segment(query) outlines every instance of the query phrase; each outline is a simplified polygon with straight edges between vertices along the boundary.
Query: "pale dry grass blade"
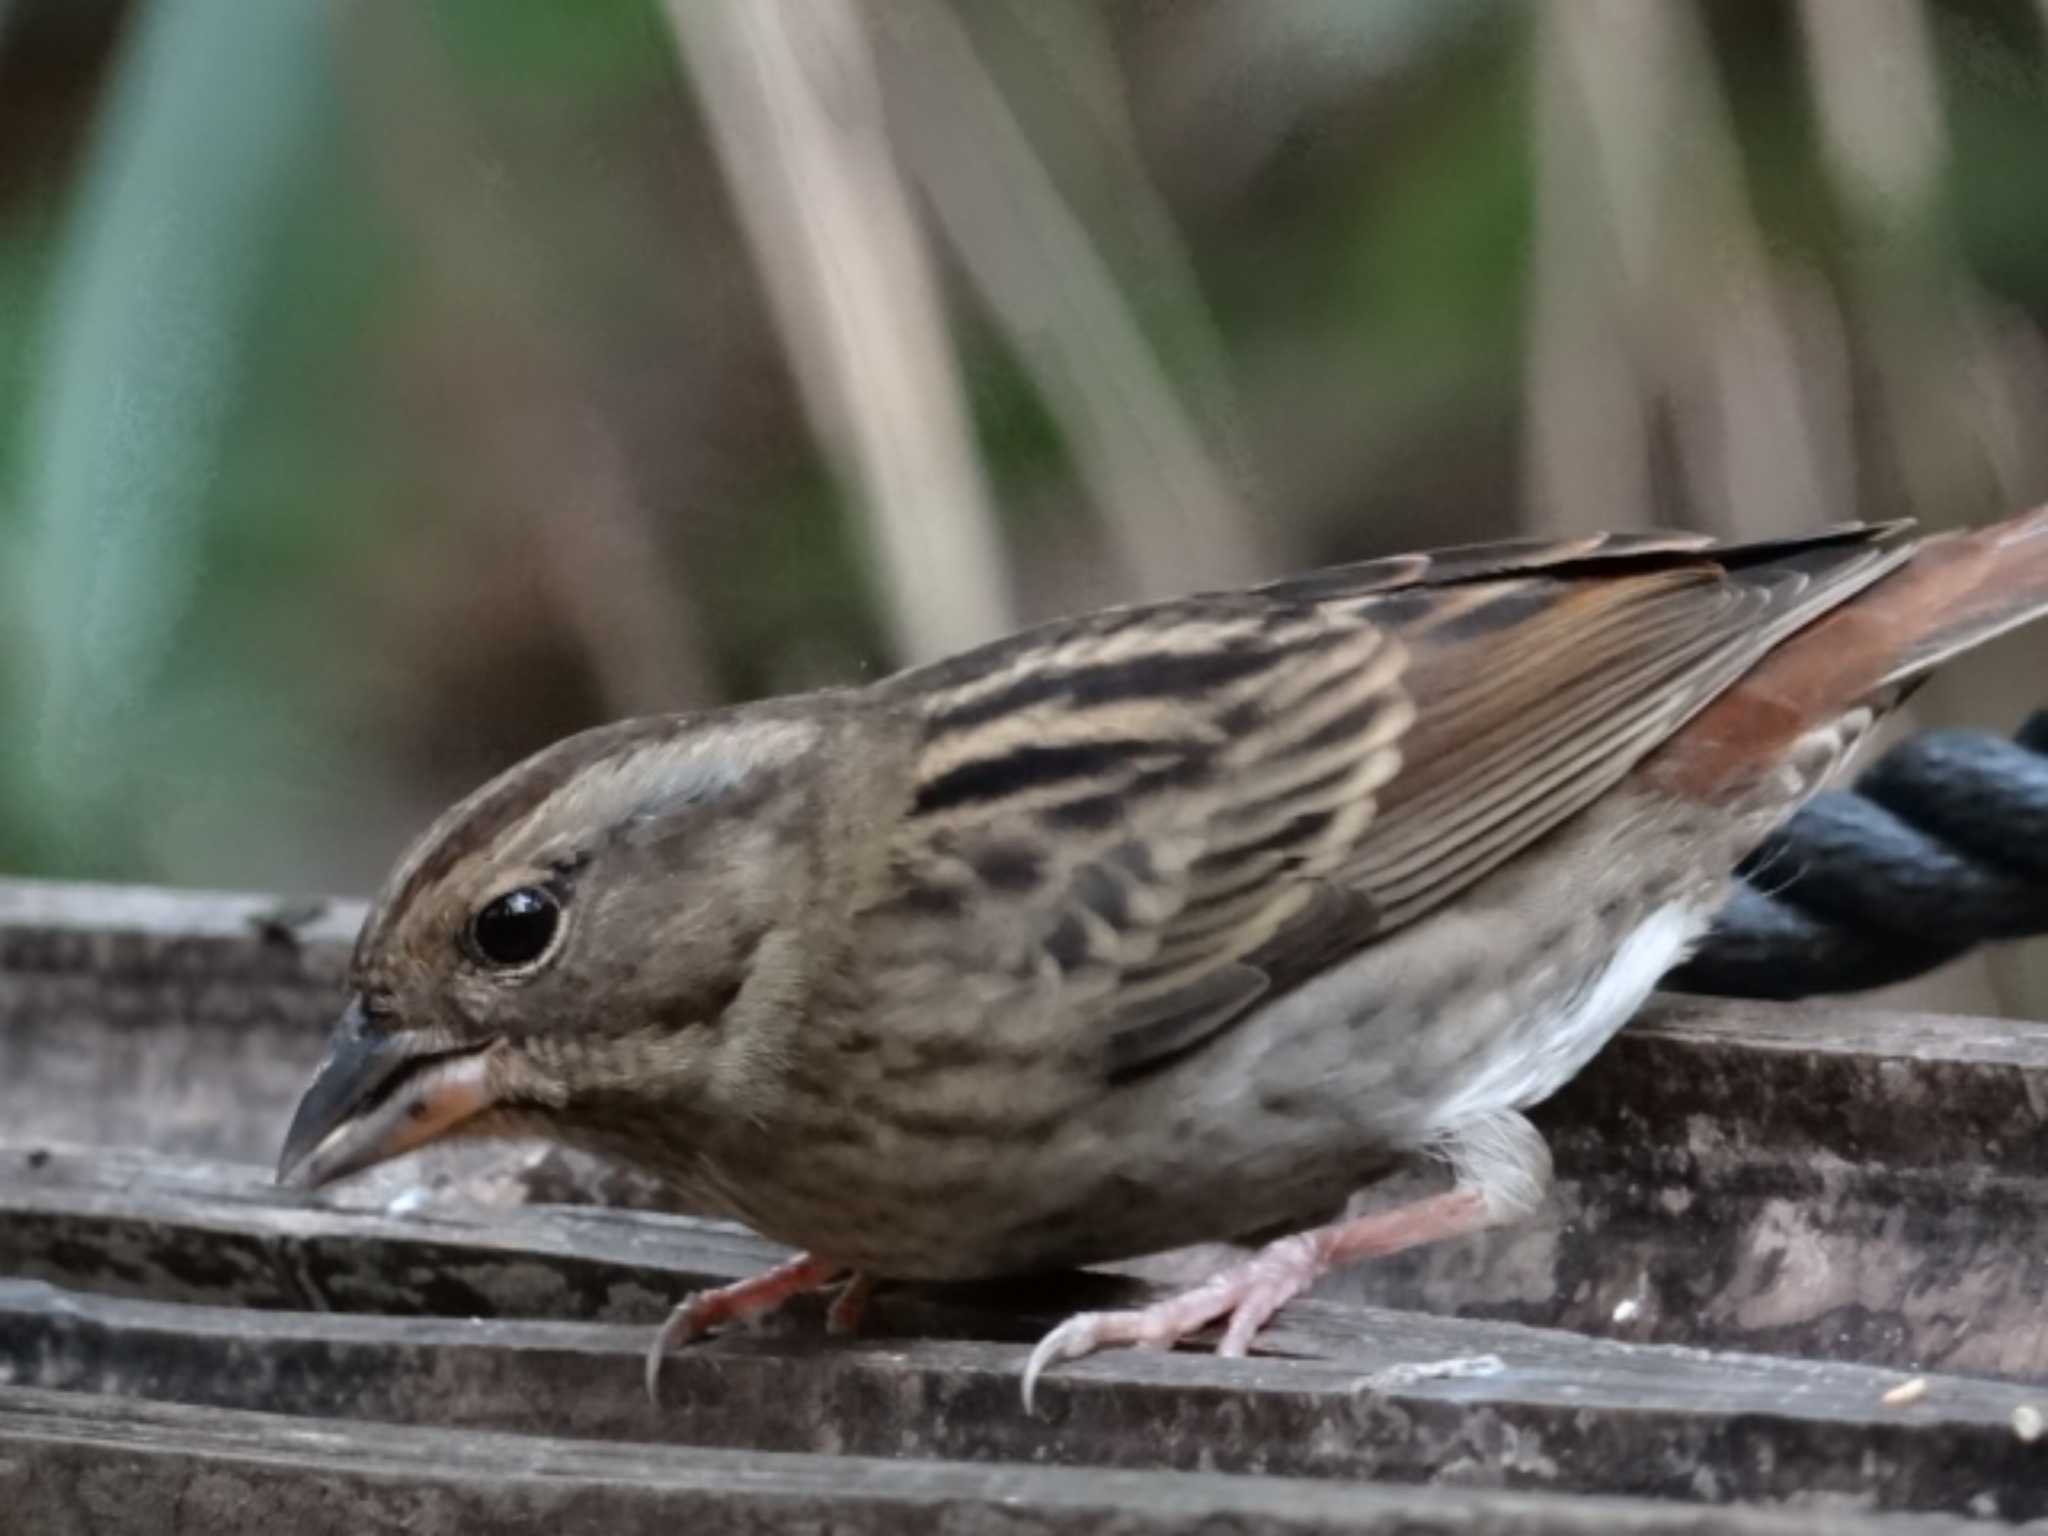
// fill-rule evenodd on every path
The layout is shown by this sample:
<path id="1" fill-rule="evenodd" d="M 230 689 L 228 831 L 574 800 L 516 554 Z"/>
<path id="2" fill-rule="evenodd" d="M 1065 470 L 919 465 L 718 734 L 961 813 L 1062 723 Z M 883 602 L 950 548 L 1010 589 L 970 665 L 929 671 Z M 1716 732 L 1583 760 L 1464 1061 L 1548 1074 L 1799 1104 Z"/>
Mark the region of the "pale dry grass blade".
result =
<path id="1" fill-rule="evenodd" d="M 1176 193 L 1214 207 L 1242 196 L 1251 180 L 1303 132 L 1413 68 L 1443 39 L 1465 28 L 1492 25 L 1502 9 L 1491 0 L 1301 0 L 1207 0 L 1199 6 L 1160 7 L 1146 39 L 1145 68 L 1131 79 L 1132 94 L 1178 161 L 1199 171 L 1182 177 Z"/>
<path id="2" fill-rule="evenodd" d="M 972 280 L 1023 359 L 1056 419 L 1108 526 L 1131 591 L 1158 597 L 1241 579 L 1263 568 L 1238 501 L 1118 291 L 1106 264 L 1053 182 L 955 16 L 930 0 L 892 0 L 876 12 L 903 151 Z"/>
<path id="3" fill-rule="evenodd" d="M 1926 210 L 1947 152 L 1939 91 L 1924 14 L 1917 0 L 1803 0 L 1799 8 L 1825 150 L 1841 186 L 1867 220 L 1913 222 Z"/>
<path id="4" fill-rule="evenodd" d="M 1849 423 L 1838 329 L 1822 288 L 1779 266 L 1765 247 L 1742 184 L 1734 135 L 1714 77 L 1699 17 L 1690 6 L 1614 0 L 1550 0 L 1542 21 L 1564 83 L 1547 88 L 1576 98 L 1586 149 L 1581 166 L 1557 165 L 1545 195 L 1570 174 L 1589 177 L 1592 214 L 1605 225 L 1623 294 L 1600 305 L 1551 297 L 1550 329 L 1537 334 L 1545 348 L 1612 345 L 1587 338 L 1586 327 L 1621 315 L 1639 376 L 1671 422 L 1687 510 L 1694 520 L 1728 535 L 1763 534 L 1810 526 L 1839 516 L 1851 490 Z M 1642 480 L 1639 442 L 1625 428 L 1615 482 L 1604 491 L 1610 505 Z M 1591 413 L 1621 387 L 1612 364 L 1591 380 L 1595 403 L 1550 408 Z M 1581 426 L 1576 441 L 1533 450 L 1540 465 L 1569 451 L 1598 451 Z M 1532 387 L 1541 388 L 1566 365 L 1551 358 L 1531 362 Z M 1555 506 L 1560 492 L 1539 476 L 1534 483 L 1539 506 Z M 1558 323 L 1575 315 L 1591 319 L 1564 336 Z M 1542 220 L 1571 218 L 1569 210 L 1539 215 Z"/>
<path id="5" fill-rule="evenodd" d="M 995 514 L 975 451 L 931 257 L 888 141 L 866 21 L 851 0 L 670 0 L 668 15 L 759 267 L 808 412 L 844 482 L 856 489 L 896 646 L 903 660 L 928 659 L 1008 629 L 1013 616 Z"/>
<path id="6" fill-rule="evenodd" d="M 957 14 L 982 64 L 1052 180 L 1112 271 L 1129 309 L 1139 318 L 1171 380 L 1175 394 L 1220 472 L 1249 500 L 1255 493 L 1254 460 L 1232 361 L 1197 271 L 1193 250 L 1164 188 L 1188 147 L 1179 140 L 1145 139 L 1137 117 L 1139 94 L 1156 64 L 1153 50 L 1116 35 L 1116 18 L 1093 0 L 986 0 Z M 1190 193 L 1184 177 L 1175 189 L 1182 197 Z"/>
<path id="7" fill-rule="evenodd" d="M 1565 31 L 1572 23 L 1559 7 L 1550 5 L 1537 18 L 1534 43 L 1535 199 L 1528 335 L 1523 357 L 1525 400 L 1522 481 L 1526 520 L 1548 534 L 1570 536 L 1641 525 L 1653 506 L 1651 440 L 1654 383 L 1645 375 L 1633 309 L 1649 289 L 1655 230 L 1646 226 L 1655 199 L 1603 188 L 1587 170 L 1602 149 L 1570 68 Z M 1617 180 L 1639 180 L 1644 173 L 1633 157 L 1610 168 Z M 1639 112 L 1652 114 L 1663 95 L 1652 90 L 1637 102 Z M 1656 60 L 1643 60 L 1641 79 L 1654 80 Z"/>
<path id="8" fill-rule="evenodd" d="M 1967 272 L 1940 205 L 1941 179 L 1951 154 L 1932 37 L 1921 0 L 1802 0 L 1800 14 L 1826 165 L 1860 236 L 1849 247 L 1851 281 L 1879 374 L 1880 402 L 1914 513 L 1939 521 L 1993 514 L 2038 496 L 2048 475 L 2048 453 L 2038 426 L 2048 399 L 2042 392 L 2041 344 L 2028 325 L 2001 310 Z"/>
<path id="9" fill-rule="evenodd" d="M 1904 510 L 1937 527 L 1999 514 L 2048 494 L 2048 448 L 2039 425 L 2048 415 L 2048 369 L 2038 331 L 1983 290 L 1967 268 L 1942 203 L 1942 184 L 1952 153 L 1929 17 L 1920 0 L 1802 0 L 1799 12 L 1825 164 L 1853 227 L 1846 281 L 1875 376 L 1874 405 L 1903 490 Z M 2010 637 L 1975 665 L 1938 674 L 1914 700 L 1912 724 L 2005 724 L 2041 706 L 2038 679 L 2048 646 L 2034 633 Z M 1977 952 L 1932 975 L 1880 994 L 1887 1005 L 2039 1015 L 2048 980 L 2022 948 Z"/>

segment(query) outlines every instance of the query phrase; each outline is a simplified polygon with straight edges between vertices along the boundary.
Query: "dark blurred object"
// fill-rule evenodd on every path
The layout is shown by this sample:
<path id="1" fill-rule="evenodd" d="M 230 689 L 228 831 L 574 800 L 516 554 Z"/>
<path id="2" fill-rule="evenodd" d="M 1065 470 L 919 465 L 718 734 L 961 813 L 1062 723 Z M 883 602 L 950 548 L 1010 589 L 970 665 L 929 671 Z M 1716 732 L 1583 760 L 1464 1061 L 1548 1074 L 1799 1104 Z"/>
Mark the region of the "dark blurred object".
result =
<path id="1" fill-rule="evenodd" d="M 92 109 L 101 92 L 128 9 L 125 0 L 73 0 L 65 5 L 0 6 L 0 210 L 15 208 L 76 171 L 79 154 L 92 126 Z"/>
<path id="2" fill-rule="evenodd" d="M 1819 797 L 1756 851 L 1739 872 L 1743 882 L 1699 954 L 1668 980 L 1674 990 L 1727 996 L 1782 999 L 1870 989 L 1922 975 L 1985 943 L 2048 933 L 2048 710 L 2032 715 L 2012 742 L 1980 731 L 1928 731 L 1897 745 L 1848 790 Z"/>

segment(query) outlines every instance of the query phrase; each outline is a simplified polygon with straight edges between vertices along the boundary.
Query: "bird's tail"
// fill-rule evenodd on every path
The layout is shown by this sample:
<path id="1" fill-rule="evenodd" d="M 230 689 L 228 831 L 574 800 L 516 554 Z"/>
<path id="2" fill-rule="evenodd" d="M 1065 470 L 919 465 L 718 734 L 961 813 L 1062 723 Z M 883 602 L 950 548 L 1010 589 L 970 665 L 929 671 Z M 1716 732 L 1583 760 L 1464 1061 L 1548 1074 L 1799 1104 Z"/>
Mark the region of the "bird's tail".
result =
<path id="1" fill-rule="evenodd" d="M 2048 506 L 1999 523 L 1927 537 L 1896 569 L 1785 639 L 1669 742 L 1650 771 L 1674 787 L 1705 795 L 1730 782 L 1741 765 L 1769 761 L 1775 748 L 1787 748 L 1803 734 L 1864 706 L 1881 715 L 1939 664 L 2048 612 Z"/>
<path id="2" fill-rule="evenodd" d="M 1851 609 L 1867 604 L 1872 618 L 1890 630 L 1892 656 L 1888 670 L 1872 685 L 1879 688 L 1915 680 L 1954 656 L 2048 613 L 2048 506 L 1994 525 L 1930 537 L 1897 575 L 1879 585 Z"/>

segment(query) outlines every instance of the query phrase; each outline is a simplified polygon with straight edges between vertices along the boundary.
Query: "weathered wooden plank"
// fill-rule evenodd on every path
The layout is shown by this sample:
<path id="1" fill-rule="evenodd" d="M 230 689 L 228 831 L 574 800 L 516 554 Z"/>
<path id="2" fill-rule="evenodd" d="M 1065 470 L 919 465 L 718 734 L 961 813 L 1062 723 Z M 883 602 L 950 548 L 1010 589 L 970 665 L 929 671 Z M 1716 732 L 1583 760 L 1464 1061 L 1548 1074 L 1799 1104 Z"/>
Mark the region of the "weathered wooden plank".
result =
<path id="1" fill-rule="evenodd" d="M 1537 1116 L 1555 1151 L 1561 1188 L 1536 1220 L 1455 1246 L 1356 1270 L 1336 1295 L 1604 1333 L 1608 1335 L 2048 1379 L 2048 1332 L 2039 1321 L 2048 1286 L 2048 1025 L 1884 1013 L 1848 1004 L 1787 1006 L 1664 997 Z"/>
<path id="2" fill-rule="evenodd" d="M 195 1171 L 171 1177 L 119 1160 L 97 1184 L 78 1161 L 38 1201 L 0 1199 L 0 1270 L 149 1298 L 149 1303 L 0 1285 L 0 1370 L 14 1381 L 326 1415 L 767 1448 L 1337 1476 L 1486 1478 L 1511 1484 L 1717 1500 L 1781 1500 L 1808 1491 L 1855 1496 L 1882 1508 L 1957 1509 L 1990 1499 L 2008 1516 L 2048 1514 L 2048 1451 L 2014 1435 L 2014 1412 L 2048 1405 L 2048 1396 L 2001 1382 L 1934 1376 L 1916 1403 L 1886 1405 L 1898 1374 L 1861 1366 L 1607 1342 L 1510 1324 L 1312 1303 L 1289 1309 L 1267 1341 L 1286 1357 L 1229 1363 L 1203 1354 L 1116 1354 L 1066 1367 L 1045 1383 L 1042 1418 L 1024 1417 L 1017 1401 L 1020 1343 L 1080 1300 L 1060 1284 L 879 1294 L 865 1341 L 825 1340 L 814 1307 L 761 1338 L 716 1341 L 676 1355 L 658 1415 L 643 1400 L 637 1366 L 651 1323 L 683 1288 L 754 1269 L 773 1252 L 744 1234 L 677 1221 L 577 1209 L 350 1216 L 267 1198 L 256 1182 L 214 1189 Z M 247 1311 L 249 1304 L 444 1314 L 398 1317 Z M 1438 1375 L 1443 1361 L 1489 1362 Z M 169 1295 L 214 1306 L 163 1306 Z"/>
<path id="3" fill-rule="evenodd" d="M 87 971 L 155 977 L 179 972 L 224 980 L 236 973 L 263 980 L 324 970 L 330 981 L 338 977 L 366 908 L 361 901 L 328 898 L 282 899 L 273 895 L 196 891 L 147 886 L 0 878 L 0 969 L 34 971 Z"/>
<path id="4" fill-rule="evenodd" d="M 105 1535 L 292 1531 L 293 1536 L 369 1536 L 374 1533 L 607 1531 L 633 1536 L 694 1529 L 951 1535 L 995 1529 L 1019 1536 L 1087 1531 L 1122 1536 L 1200 1528 L 1217 1536 L 1297 1536 L 1341 1532 L 1488 1532 L 1500 1536 L 1602 1532 L 1626 1536 L 1834 1536 L 1971 1529 L 1964 1521 L 1876 1518 L 1824 1504 L 1794 1512 L 1696 1508 L 1625 1499 L 1585 1500 L 1538 1494 L 1068 1468 L 954 1465 L 858 1457 L 629 1445 L 474 1432 L 368 1425 L 0 1388 L 0 1508 L 25 1531 Z"/>
<path id="5" fill-rule="evenodd" d="M 736 1277 L 785 1257 L 787 1252 L 731 1226 L 598 1208 L 523 1207 L 500 1211 L 458 1205 L 430 1206 L 405 1198 L 368 1208 L 281 1192 L 258 1167 L 177 1160 L 133 1149 L 0 1146 L 0 1272 L 113 1294 L 253 1307 L 469 1315 L 542 1315 L 636 1322 L 663 1317 L 679 1291 Z"/>
<path id="6" fill-rule="evenodd" d="M 0 880 L 0 1122 L 14 1139 L 92 1140 L 259 1161 L 314 1064 L 337 1005 L 338 985 L 361 906 L 325 904 L 313 920 L 294 927 L 266 927 L 280 910 L 274 899 L 88 885 Z"/>
<path id="7" fill-rule="evenodd" d="M 1358 1270 L 1330 1284 L 1326 1295 L 1606 1334 L 2041 1379 L 2048 1376 L 2048 1335 L 2036 1318 L 2048 1284 L 2048 1027 L 1882 1014 L 1862 1008 L 1662 1001 L 1539 1115 L 1557 1151 L 1559 1190 L 1541 1217 L 1501 1232 Z M 335 1004 L 334 981 L 358 909 L 337 907 L 290 942 L 260 932 L 265 901 L 0 882 L 0 1124 L 14 1140 L 94 1140 L 267 1162 Z M 573 1197 L 599 1183 L 595 1164 L 467 1148 L 430 1161 L 431 1182 L 477 1193 L 490 1166 L 512 1169 L 495 1193 Z M 343 1199 L 409 1197 L 421 1176 L 420 1164 L 377 1171 Z M 645 1198 L 630 1180 L 608 1178 L 601 1193 L 613 1201 Z M 92 1125 L 80 1125 L 81 1094 L 91 1094 Z"/>

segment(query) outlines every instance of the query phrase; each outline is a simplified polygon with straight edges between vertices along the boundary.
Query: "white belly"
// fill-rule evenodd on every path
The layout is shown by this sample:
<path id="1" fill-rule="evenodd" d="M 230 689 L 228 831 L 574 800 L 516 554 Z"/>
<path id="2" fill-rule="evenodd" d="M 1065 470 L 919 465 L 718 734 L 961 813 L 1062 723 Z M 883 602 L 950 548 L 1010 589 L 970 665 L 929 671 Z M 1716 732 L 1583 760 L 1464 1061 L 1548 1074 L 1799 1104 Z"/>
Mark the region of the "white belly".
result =
<path id="1" fill-rule="evenodd" d="M 1498 1111 L 1525 1108 L 1547 1098 L 1568 1082 L 1641 1007 L 1662 977 L 1680 961 L 1711 920 L 1711 913 L 1675 902 L 1656 909 L 1623 940 L 1606 967 L 1590 983 L 1569 996 L 1554 1016 L 1539 1027 L 1514 1028 L 1478 1071 L 1429 1111 L 1428 1128 L 1432 1133 L 1448 1133 L 1466 1123 Z"/>

